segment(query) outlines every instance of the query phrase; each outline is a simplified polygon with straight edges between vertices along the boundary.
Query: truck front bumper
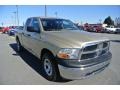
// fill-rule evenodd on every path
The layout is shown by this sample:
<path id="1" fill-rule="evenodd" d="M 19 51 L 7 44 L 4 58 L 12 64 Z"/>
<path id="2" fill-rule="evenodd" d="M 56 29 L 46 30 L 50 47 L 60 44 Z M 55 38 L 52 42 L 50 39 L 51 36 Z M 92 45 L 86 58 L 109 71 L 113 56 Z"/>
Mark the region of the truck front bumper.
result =
<path id="1" fill-rule="evenodd" d="M 98 60 L 101 59 L 105 59 L 104 62 L 103 62 L 93 65 L 85 67 L 80 67 L 78 68 L 74 67 L 76 68 L 72 67 L 68 67 L 58 64 L 59 71 L 61 76 L 64 78 L 73 80 L 76 79 L 81 79 L 91 76 L 100 72 L 104 70 L 109 64 L 111 60 L 112 55 L 110 54 L 108 55 L 111 55 L 107 58 L 103 58 L 103 57 L 98 58 Z"/>

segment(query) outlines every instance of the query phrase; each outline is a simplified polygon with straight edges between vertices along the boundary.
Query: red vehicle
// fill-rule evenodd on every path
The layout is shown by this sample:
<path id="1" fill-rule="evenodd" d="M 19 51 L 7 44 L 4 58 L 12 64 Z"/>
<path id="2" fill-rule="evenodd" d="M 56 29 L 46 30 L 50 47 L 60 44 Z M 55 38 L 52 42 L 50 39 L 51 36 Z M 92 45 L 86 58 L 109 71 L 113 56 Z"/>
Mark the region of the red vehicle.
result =
<path id="1" fill-rule="evenodd" d="M 9 27 L 5 27 L 2 29 L 2 33 L 5 33 L 9 31 L 10 30 Z"/>
<path id="2" fill-rule="evenodd" d="M 98 32 L 102 32 L 103 28 L 102 29 L 102 24 L 96 24 L 92 25 L 93 27 L 93 31 Z"/>
<path id="3" fill-rule="evenodd" d="M 91 25 L 90 26 L 87 22 L 85 25 L 84 23 L 84 29 L 85 31 L 89 31 L 89 32 L 93 31 Z"/>
<path id="4" fill-rule="evenodd" d="M 90 24 L 86 23 L 85 25 L 84 23 L 84 30 L 92 32 L 102 32 L 103 28 L 102 29 L 102 24 Z"/>

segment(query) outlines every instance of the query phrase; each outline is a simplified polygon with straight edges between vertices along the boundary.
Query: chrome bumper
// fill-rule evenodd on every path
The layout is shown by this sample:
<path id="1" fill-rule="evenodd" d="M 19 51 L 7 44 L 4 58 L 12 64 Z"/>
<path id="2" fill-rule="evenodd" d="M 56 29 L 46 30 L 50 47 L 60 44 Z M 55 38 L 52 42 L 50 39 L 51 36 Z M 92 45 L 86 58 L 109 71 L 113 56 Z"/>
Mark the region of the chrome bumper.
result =
<path id="1" fill-rule="evenodd" d="M 58 65 L 59 70 L 60 74 L 63 78 L 74 80 L 75 79 L 80 79 L 93 75 L 98 73 L 104 70 L 109 64 L 111 60 L 107 60 L 107 61 L 94 65 L 89 67 L 79 68 L 71 68 L 65 67 L 61 65 Z"/>

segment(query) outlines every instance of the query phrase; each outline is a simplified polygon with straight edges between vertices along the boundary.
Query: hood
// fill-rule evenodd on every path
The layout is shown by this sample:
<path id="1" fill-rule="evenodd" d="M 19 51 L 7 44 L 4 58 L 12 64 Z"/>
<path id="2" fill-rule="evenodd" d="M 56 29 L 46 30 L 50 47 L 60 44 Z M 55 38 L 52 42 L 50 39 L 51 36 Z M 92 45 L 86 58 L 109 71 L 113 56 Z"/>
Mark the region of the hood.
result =
<path id="1" fill-rule="evenodd" d="M 66 47 L 64 46 L 71 48 L 69 47 L 76 48 L 77 48 L 81 46 L 81 44 L 85 43 L 86 42 L 96 41 L 100 40 L 104 40 L 105 39 L 106 40 L 108 38 L 101 37 L 97 35 L 87 32 L 78 30 L 73 30 L 75 31 L 71 30 L 72 31 L 65 30 L 61 30 L 63 31 L 51 31 L 45 32 L 46 39 L 47 41 L 51 41 L 52 43 L 56 43 L 60 45 L 61 46 Z"/>

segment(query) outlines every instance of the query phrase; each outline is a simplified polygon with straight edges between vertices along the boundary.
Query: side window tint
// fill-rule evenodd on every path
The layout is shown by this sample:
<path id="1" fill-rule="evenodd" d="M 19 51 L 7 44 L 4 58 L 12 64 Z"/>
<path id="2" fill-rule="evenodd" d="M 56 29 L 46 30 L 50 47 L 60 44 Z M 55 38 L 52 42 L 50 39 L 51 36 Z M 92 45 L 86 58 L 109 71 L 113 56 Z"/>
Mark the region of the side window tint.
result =
<path id="1" fill-rule="evenodd" d="M 73 25 L 71 23 L 67 21 L 63 21 L 63 26 L 64 28 L 71 27 Z"/>
<path id="2" fill-rule="evenodd" d="M 28 19 L 26 23 L 26 26 L 30 26 L 31 19 Z"/>
<path id="3" fill-rule="evenodd" d="M 37 19 L 33 19 L 32 24 L 32 26 L 36 32 L 40 32 L 40 28 L 39 23 Z"/>

